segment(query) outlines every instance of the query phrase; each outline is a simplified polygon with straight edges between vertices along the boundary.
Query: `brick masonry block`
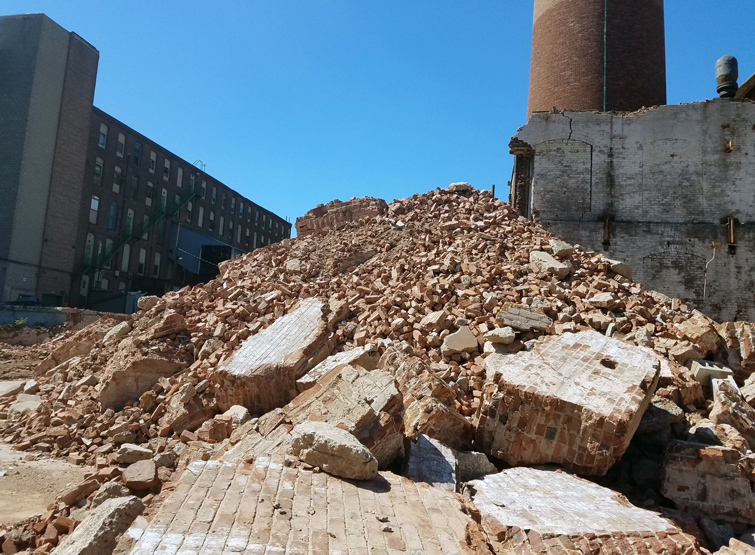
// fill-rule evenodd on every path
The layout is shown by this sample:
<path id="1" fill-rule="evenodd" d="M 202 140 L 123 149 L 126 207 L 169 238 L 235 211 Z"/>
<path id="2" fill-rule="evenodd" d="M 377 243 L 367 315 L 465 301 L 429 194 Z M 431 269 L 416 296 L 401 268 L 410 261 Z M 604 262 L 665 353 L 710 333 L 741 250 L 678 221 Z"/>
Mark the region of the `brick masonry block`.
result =
<path id="1" fill-rule="evenodd" d="M 660 376 L 660 361 L 650 351 L 621 342 L 593 331 L 548 337 L 531 351 L 513 355 L 492 354 L 486 360 L 486 371 L 493 382 L 484 392 L 477 418 L 476 448 L 513 465 L 559 464 L 573 472 L 586 475 L 603 475 L 624 453 L 652 397 Z"/>

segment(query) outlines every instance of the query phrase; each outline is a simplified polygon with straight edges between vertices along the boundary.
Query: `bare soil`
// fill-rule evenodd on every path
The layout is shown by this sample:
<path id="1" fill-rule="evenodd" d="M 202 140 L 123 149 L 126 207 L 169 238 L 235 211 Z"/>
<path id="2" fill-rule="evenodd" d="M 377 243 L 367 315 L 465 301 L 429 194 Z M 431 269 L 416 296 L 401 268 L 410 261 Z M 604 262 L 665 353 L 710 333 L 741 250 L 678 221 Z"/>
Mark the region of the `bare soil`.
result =
<path id="1" fill-rule="evenodd" d="M 7 380 L 29 378 L 34 377 L 33 369 L 43 359 L 49 354 L 43 345 L 30 346 L 12 345 L 0 341 L 0 380 Z"/>
<path id="2" fill-rule="evenodd" d="M 44 513 L 50 504 L 54 502 L 57 495 L 64 491 L 69 485 L 73 485 L 83 480 L 85 473 L 93 471 L 90 467 L 73 465 L 62 460 L 43 455 L 38 456 L 13 450 L 10 445 L 0 441 L 0 474 L 5 473 L 0 479 L 0 525 L 9 525 L 37 514 Z"/>

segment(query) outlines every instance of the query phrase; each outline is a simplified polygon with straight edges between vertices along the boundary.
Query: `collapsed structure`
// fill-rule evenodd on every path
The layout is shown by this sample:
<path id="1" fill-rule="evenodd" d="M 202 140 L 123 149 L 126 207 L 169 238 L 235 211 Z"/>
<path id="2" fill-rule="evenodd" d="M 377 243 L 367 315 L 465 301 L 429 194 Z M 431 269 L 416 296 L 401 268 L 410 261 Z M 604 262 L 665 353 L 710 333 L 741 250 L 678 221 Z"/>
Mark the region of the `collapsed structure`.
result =
<path id="1" fill-rule="evenodd" d="M 94 333 L 87 327 L 56 349 L 54 361 L 40 364 L 35 378 L 0 391 L 0 434 L 18 450 L 61 457 L 93 468 L 86 481 L 72 485 L 44 515 L 0 534 L 7 550 L 80 546 L 94 522 L 122 522 L 107 529 L 116 537 L 130 526 L 117 549 L 144 554 L 160 546 L 208 553 L 273 546 L 280 552 L 374 551 L 471 553 L 538 552 L 609 552 L 694 553 L 706 545 L 715 549 L 755 523 L 744 493 L 730 500 L 723 511 L 711 509 L 723 494 L 711 491 L 709 504 L 687 494 L 683 486 L 703 475 L 735 481 L 742 492 L 750 491 L 754 456 L 749 450 L 746 397 L 755 358 L 750 341 L 753 326 L 742 322 L 718 324 L 680 302 L 633 283 L 628 265 L 565 243 L 482 190 L 461 183 L 381 206 L 374 198 L 334 204 L 334 214 L 323 207 L 311 234 L 225 262 L 216 280 L 161 297 L 142 297 L 139 312 L 98 332 L 92 347 L 83 352 L 76 345 Z M 570 495 L 596 501 L 579 509 L 574 526 L 528 519 L 522 479 L 556 495 L 562 483 L 520 467 L 498 474 L 505 462 L 519 467 L 555 463 Z M 140 497 L 150 521 L 133 519 L 134 503 L 128 495 Z M 601 519 L 615 514 L 624 523 L 610 530 Z M 725 542 L 720 543 L 715 526 L 731 526 Z M 710 380 L 733 375 L 729 389 Z M 497 496 L 503 479 L 513 501 Z M 574 476 L 600 476 L 602 487 Z M 684 446 L 665 449 L 672 439 Z M 497 508 L 512 503 L 505 516 Z M 668 521 L 646 510 L 662 511 Z M 110 546 L 110 536 L 95 540 Z"/>

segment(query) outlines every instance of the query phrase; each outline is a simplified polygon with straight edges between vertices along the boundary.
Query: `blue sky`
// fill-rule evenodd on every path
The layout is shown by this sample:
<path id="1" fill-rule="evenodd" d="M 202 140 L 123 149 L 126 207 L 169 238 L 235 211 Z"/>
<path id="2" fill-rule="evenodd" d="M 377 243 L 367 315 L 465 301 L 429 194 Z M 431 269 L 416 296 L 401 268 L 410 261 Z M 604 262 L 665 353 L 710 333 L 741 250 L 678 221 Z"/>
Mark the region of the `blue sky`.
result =
<path id="1" fill-rule="evenodd" d="M 310 208 L 336 198 L 369 195 L 391 200 L 463 180 L 485 189 L 496 183 L 498 196 L 506 197 L 512 162 L 507 146 L 510 138 L 525 121 L 532 23 L 532 0 L 226 0 L 208 1 L 4 0 L 1 5 L 4 14 L 44 12 L 64 27 L 79 34 L 101 51 L 95 105 L 189 161 L 202 160 L 208 173 L 292 222 Z M 690 102 L 715 96 L 714 63 L 719 56 L 733 53 L 740 61 L 740 82 L 755 72 L 755 53 L 751 36 L 755 21 L 754 0 L 666 0 L 668 103 Z"/>

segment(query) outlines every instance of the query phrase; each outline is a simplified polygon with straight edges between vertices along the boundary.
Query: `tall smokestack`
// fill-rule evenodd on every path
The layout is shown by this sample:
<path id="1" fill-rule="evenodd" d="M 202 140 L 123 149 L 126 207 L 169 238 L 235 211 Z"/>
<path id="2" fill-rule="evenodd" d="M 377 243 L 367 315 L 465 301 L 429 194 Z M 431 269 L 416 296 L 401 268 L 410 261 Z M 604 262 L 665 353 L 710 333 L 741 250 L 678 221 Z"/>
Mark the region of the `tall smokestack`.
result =
<path id="1" fill-rule="evenodd" d="M 633 111 L 645 106 L 666 104 L 666 87 L 664 9 L 663 0 L 535 0 L 528 114 L 552 109 L 614 111 Z"/>

